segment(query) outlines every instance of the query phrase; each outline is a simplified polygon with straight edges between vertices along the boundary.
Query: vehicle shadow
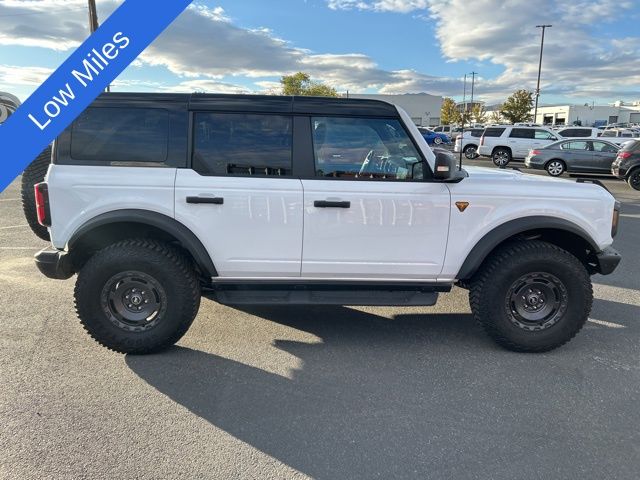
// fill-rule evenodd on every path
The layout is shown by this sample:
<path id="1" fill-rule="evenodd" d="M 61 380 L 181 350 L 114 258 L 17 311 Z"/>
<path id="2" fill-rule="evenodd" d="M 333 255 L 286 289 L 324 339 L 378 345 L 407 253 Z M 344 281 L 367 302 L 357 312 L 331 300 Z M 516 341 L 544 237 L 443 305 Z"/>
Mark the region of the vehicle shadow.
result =
<path id="1" fill-rule="evenodd" d="M 303 365 L 286 377 L 213 354 L 177 346 L 160 355 L 125 356 L 128 367 L 157 390 L 215 426 L 298 471 L 317 479 L 396 478 L 496 478 L 495 473 L 504 467 L 505 478 L 514 478 L 531 468 L 531 453 L 546 461 L 537 468 L 541 479 L 563 469 L 557 466 L 566 460 L 558 444 L 578 452 L 571 462 L 594 463 L 584 440 L 592 437 L 592 424 L 571 416 L 583 418 L 590 404 L 586 400 L 575 410 L 547 416 L 538 414 L 565 397 L 580 393 L 583 378 L 559 354 L 523 355 L 501 350 L 480 333 L 469 314 L 402 314 L 391 319 L 344 307 L 244 307 L 244 312 L 320 336 L 321 344 L 276 340 L 273 346 L 297 356 Z M 621 454 L 631 454 L 628 447 L 621 447 Z M 573 351 L 569 343 L 563 354 Z"/>

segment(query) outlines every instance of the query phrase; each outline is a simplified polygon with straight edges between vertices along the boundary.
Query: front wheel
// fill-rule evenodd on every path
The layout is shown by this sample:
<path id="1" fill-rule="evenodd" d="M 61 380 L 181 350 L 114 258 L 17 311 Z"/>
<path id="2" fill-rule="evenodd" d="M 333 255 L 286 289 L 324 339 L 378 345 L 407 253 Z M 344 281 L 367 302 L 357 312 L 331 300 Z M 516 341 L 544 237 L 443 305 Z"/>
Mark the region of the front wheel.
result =
<path id="1" fill-rule="evenodd" d="M 640 190 L 640 167 L 638 167 L 633 170 L 630 174 L 627 179 L 629 186 L 635 190 Z"/>
<path id="2" fill-rule="evenodd" d="M 589 275 L 583 264 L 572 254 L 552 244 L 541 241 L 527 241 L 508 244 L 492 254 L 471 281 L 470 296 L 470 305 L 475 318 L 498 344 L 510 350 L 526 352 L 544 352 L 559 347 L 573 338 L 586 322 L 591 309 L 593 294 Z"/>
<path id="3" fill-rule="evenodd" d="M 200 302 L 200 286 L 192 264 L 183 254 L 167 244 L 144 239 L 134 239 L 118 242 L 97 252 L 80 270 L 75 289 L 76 310 L 81 323 L 94 340 L 106 347 L 117 352 L 142 354 L 160 351 L 174 344 L 185 334 L 197 314 Z"/>
<path id="4" fill-rule="evenodd" d="M 546 164 L 545 169 L 550 176 L 556 177 L 560 176 L 566 171 L 566 167 L 563 161 L 557 160 L 552 160 Z"/>
<path id="5" fill-rule="evenodd" d="M 493 151 L 492 160 L 495 165 L 501 168 L 506 167 L 511 160 L 511 152 L 507 149 L 503 148 L 499 148 Z"/>

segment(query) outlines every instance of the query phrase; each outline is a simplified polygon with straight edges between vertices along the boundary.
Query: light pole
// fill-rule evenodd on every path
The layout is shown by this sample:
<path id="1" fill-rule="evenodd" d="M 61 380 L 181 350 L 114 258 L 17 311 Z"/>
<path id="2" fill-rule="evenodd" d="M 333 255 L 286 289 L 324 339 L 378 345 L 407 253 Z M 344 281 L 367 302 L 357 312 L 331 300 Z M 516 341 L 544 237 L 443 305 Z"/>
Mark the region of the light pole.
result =
<path id="1" fill-rule="evenodd" d="M 95 0 L 88 0 L 89 25 L 90 29 L 90 33 L 92 34 L 98 29 L 99 25 L 98 21 L 97 10 Z M 108 85 L 105 90 L 106 92 L 110 92 L 110 86 Z"/>
<path id="2" fill-rule="evenodd" d="M 473 112 L 474 104 L 474 91 L 475 77 L 477 74 L 477 72 L 473 71 L 469 74 L 472 76 L 471 91 L 471 102 L 470 100 L 471 106 L 471 112 Z M 470 120 L 471 118 L 471 113 L 470 115 Z"/>
<path id="3" fill-rule="evenodd" d="M 537 80 L 537 85 L 535 93 L 535 102 L 534 115 L 533 122 L 536 123 L 537 117 L 538 100 L 540 93 L 540 88 L 541 68 L 543 52 L 545 31 L 547 27 L 549 28 L 553 26 L 549 24 L 544 25 L 536 25 L 536 28 L 542 28 L 542 33 L 540 50 L 539 61 L 538 75 Z"/>
<path id="4" fill-rule="evenodd" d="M 466 86 L 467 74 L 465 74 L 464 77 L 463 97 L 463 101 L 462 122 L 462 128 L 461 135 L 465 134 L 464 133 L 464 122 L 466 106 Z M 461 140 L 461 147 L 459 153 L 459 170 L 462 171 L 462 138 Z"/>

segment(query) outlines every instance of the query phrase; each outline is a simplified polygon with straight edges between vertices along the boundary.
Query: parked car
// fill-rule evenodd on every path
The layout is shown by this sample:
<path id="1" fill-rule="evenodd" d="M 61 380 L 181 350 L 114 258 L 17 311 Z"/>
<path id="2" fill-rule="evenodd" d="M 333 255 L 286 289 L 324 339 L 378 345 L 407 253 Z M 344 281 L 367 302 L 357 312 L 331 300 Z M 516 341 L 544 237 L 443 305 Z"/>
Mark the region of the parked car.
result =
<path id="1" fill-rule="evenodd" d="M 454 153 L 459 153 L 461 149 L 467 159 L 472 159 L 478 157 L 478 153 L 477 152 L 480 140 L 484 129 L 479 129 L 475 128 L 470 130 L 466 130 L 461 134 L 457 134 L 454 147 Z"/>
<path id="2" fill-rule="evenodd" d="M 556 133 L 560 136 L 564 138 L 579 138 L 583 137 L 588 138 L 592 138 L 600 136 L 602 133 L 601 129 L 596 128 L 576 126 L 572 126 L 570 127 L 564 127 L 557 130 Z"/>
<path id="3" fill-rule="evenodd" d="M 451 140 L 448 135 L 442 133 L 438 133 L 425 127 L 418 127 L 418 129 L 422 135 L 429 145 L 435 145 L 450 144 Z"/>
<path id="4" fill-rule="evenodd" d="M 632 130 L 625 128 L 611 128 L 603 131 L 601 137 L 606 139 L 614 143 L 621 144 L 628 141 L 630 139 L 637 138 L 640 136 Z"/>
<path id="5" fill-rule="evenodd" d="M 450 139 L 453 139 L 458 132 L 459 134 L 462 130 L 462 127 L 454 125 L 442 125 L 434 128 L 433 131 L 437 133 L 443 133 L 449 136 Z"/>
<path id="6" fill-rule="evenodd" d="M 481 137 L 478 152 L 482 156 L 491 157 L 495 166 L 504 167 L 514 158 L 523 159 L 527 156 L 530 150 L 543 147 L 560 139 L 554 132 L 549 129 L 541 127 L 533 127 L 501 126 L 499 127 L 490 127 L 485 129 Z"/>
<path id="7" fill-rule="evenodd" d="M 122 353 L 151 353 L 170 347 L 186 333 L 197 314 L 202 296 L 227 305 L 435 305 L 439 294 L 458 284 L 469 289 L 471 311 L 496 342 L 512 350 L 538 352 L 553 349 L 569 341 L 587 321 L 593 294 L 590 275 L 612 273 L 621 258 L 611 247 L 616 231 L 619 205 L 608 191 L 596 185 L 566 181 L 550 182 L 533 175 L 475 167 L 459 169 L 451 152 L 433 152 L 405 111 L 387 102 L 359 99 L 239 95 L 104 93 L 57 138 L 46 182 L 36 186 L 39 221 L 50 228 L 52 246 L 35 255 L 36 266 L 48 277 L 62 279 L 78 274 L 74 293 L 77 314 L 88 333 L 103 346 Z M 60 294 L 51 287 L 51 301 L 60 301 Z"/>
<path id="8" fill-rule="evenodd" d="M 618 153 L 616 158 L 612 165 L 611 173 L 618 178 L 623 179 L 635 190 L 640 190 L 640 140 L 636 140 L 625 143 Z"/>
<path id="9" fill-rule="evenodd" d="M 565 139 L 538 149 L 531 150 L 525 160 L 525 166 L 529 168 L 546 170 L 549 175 L 556 177 L 566 172 L 585 173 L 610 173 L 612 164 L 616 158 L 619 146 L 597 138 L 593 139 L 581 139 Z"/>

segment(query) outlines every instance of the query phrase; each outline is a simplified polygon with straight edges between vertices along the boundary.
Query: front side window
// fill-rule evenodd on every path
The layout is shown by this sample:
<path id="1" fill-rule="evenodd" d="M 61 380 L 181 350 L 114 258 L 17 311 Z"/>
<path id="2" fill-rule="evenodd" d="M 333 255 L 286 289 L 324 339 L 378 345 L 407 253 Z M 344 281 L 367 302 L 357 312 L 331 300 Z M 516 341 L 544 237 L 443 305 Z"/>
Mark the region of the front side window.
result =
<path id="1" fill-rule="evenodd" d="M 166 161 L 169 130 L 169 114 L 167 110 L 143 108 L 106 108 L 92 107 L 86 109 L 74 122 L 71 129 L 71 157 L 76 160 L 95 162 L 138 162 L 161 163 Z"/>
<path id="2" fill-rule="evenodd" d="M 563 144 L 562 145 L 562 149 L 565 150 L 589 150 L 589 146 L 588 142 L 584 141 L 570 141 L 572 142 L 567 142 Z"/>
<path id="3" fill-rule="evenodd" d="M 203 175 L 236 175 L 281 176 L 291 175 L 292 161 L 292 118 L 284 115 L 250 114 L 197 112 L 194 116 L 194 128 L 193 169 Z"/>
<path id="4" fill-rule="evenodd" d="M 614 145 L 604 142 L 594 141 L 593 143 L 592 141 L 593 149 L 594 151 L 599 152 L 610 153 L 614 153 L 618 151 L 618 147 L 617 149 Z"/>
<path id="5" fill-rule="evenodd" d="M 556 137 L 551 133 L 545 130 L 536 129 L 534 133 L 534 138 L 540 140 L 556 140 Z"/>
<path id="6" fill-rule="evenodd" d="M 362 179 L 380 179 L 401 180 L 422 179 L 423 173 L 420 167 L 422 159 L 408 135 L 398 120 L 392 119 L 329 117 L 312 117 L 312 125 L 316 176 L 322 177 Z"/>

